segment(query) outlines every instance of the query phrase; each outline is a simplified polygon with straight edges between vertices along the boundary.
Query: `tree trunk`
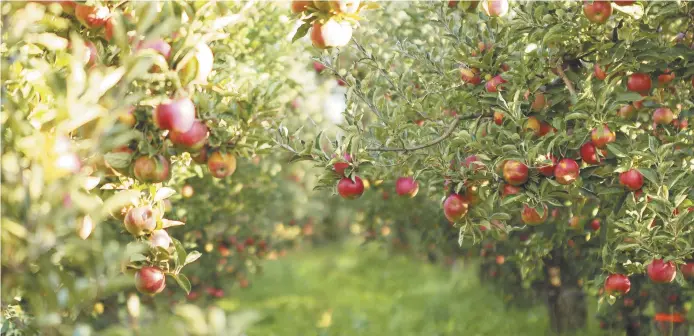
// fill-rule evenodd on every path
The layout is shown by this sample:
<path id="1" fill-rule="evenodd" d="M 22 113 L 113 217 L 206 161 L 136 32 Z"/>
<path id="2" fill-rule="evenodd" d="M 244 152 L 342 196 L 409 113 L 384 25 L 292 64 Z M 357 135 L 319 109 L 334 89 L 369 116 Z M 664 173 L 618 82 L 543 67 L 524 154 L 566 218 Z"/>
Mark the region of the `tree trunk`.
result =
<path id="1" fill-rule="evenodd" d="M 686 311 L 684 307 L 686 300 L 677 285 L 668 284 L 657 286 L 653 294 L 656 311 L 653 323 L 656 336 L 689 336 L 689 326 L 686 320 Z"/>
<path id="2" fill-rule="evenodd" d="M 550 329 L 554 335 L 559 335 L 569 333 L 574 333 L 578 330 L 585 328 L 587 319 L 587 309 L 585 295 L 582 290 L 577 284 L 577 279 L 573 279 L 567 269 L 568 265 L 565 263 L 560 251 L 552 251 L 552 258 L 546 258 L 544 261 L 544 267 L 546 278 L 546 300 L 550 322 Z"/>

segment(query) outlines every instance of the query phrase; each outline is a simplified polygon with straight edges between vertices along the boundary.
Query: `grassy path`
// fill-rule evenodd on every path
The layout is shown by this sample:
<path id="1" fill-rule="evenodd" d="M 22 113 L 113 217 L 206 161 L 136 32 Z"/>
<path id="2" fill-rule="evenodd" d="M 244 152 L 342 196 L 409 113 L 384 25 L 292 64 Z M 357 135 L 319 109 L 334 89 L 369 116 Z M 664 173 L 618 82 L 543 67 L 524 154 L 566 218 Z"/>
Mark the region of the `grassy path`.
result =
<path id="1" fill-rule="evenodd" d="M 506 310 L 500 298 L 489 288 L 480 285 L 473 266 L 455 272 L 401 256 L 387 258 L 385 254 L 372 248 L 346 246 L 342 248 L 318 249 L 296 254 L 281 260 L 268 262 L 263 275 L 256 278 L 250 289 L 230 291 L 229 297 L 219 302 L 220 307 L 232 311 L 239 307 L 258 310 L 263 318 L 248 331 L 248 336 L 302 336 L 317 335 L 354 336 L 359 335 L 396 336 L 427 336 L 460 335 L 468 336 L 505 335 L 526 336 L 547 335 L 546 312 L 542 306 L 526 310 Z"/>

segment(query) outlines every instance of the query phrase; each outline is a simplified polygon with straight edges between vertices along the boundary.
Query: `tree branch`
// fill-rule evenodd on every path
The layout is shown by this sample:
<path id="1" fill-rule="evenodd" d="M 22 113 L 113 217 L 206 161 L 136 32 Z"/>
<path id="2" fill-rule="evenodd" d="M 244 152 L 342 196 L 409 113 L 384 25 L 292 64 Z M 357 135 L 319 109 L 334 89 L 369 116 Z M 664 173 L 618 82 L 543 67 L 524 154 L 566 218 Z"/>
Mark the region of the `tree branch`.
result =
<path id="1" fill-rule="evenodd" d="M 449 125 L 445 132 L 437 138 L 427 143 L 408 148 L 387 148 L 389 147 L 381 148 L 367 148 L 366 151 L 383 152 L 406 152 L 418 150 L 430 147 L 435 145 L 443 141 L 449 137 L 453 132 L 461 120 L 466 120 L 479 118 L 481 115 L 474 115 L 463 117 L 458 115 Z"/>
<path id="2" fill-rule="evenodd" d="M 560 77 L 564 82 L 571 95 L 574 104 L 577 99 L 576 92 L 572 82 L 569 80 L 564 71 L 561 64 L 556 68 L 558 74 Z"/>

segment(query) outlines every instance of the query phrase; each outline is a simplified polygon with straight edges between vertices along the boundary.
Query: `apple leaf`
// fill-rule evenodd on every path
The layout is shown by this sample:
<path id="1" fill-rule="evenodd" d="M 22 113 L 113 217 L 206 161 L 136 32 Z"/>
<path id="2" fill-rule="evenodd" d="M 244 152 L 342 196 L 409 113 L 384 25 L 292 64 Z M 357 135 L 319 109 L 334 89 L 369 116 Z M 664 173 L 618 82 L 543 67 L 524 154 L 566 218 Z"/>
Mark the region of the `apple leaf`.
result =
<path id="1" fill-rule="evenodd" d="M 292 38 L 292 42 L 294 42 L 303 37 L 308 33 L 308 31 L 312 25 L 311 26 L 311 22 L 306 22 L 300 26 L 297 30 Z"/>
<path id="2" fill-rule="evenodd" d="M 202 254 L 200 252 L 196 251 L 192 251 L 186 256 L 184 264 L 184 266 L 196 261 L 196 260 L 200 258 Z"/>
<path id="3" fill-rule="evenodd" d="M 189 280 L 184 274 L 180 273 L 176 274 L 171 274 L 171 276 L 175 279 L 178 284 L 186 293 L 187 294 L 189 294 L 191 290 L 191 284 Z"/>

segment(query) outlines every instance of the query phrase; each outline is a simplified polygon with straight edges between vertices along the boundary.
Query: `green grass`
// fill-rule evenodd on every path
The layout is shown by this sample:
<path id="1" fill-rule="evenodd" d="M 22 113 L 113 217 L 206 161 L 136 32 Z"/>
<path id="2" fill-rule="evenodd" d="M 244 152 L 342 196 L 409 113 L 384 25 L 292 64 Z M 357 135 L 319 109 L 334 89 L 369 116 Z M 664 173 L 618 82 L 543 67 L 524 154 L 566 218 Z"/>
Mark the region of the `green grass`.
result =
<path id="1" fill-rule="evenodd" d="M 540 306 L 524 310 L 507 309 L 493 288 L 479 284 L 475 265 L 465 265 L 453 272 L 445 268 L 403 256 L 390 256 L 372 247 L 345 246 L 338 248 L 312 250 L 295 254 L 280 260 L 267 262 L 264 274 L 255 278 L 251 287 L 244 290 L 231 290 L 229 297 L 219 302 L 220 307 L 232 311 L 240 308 L 257 310 L 264 318 L 247 331 L 248 336 L 273 336 L 346 335 L 410 336 L 464 335 L 469 336 L 498 335 L 531 336 L 548 334 L 546 309 Z"/>

